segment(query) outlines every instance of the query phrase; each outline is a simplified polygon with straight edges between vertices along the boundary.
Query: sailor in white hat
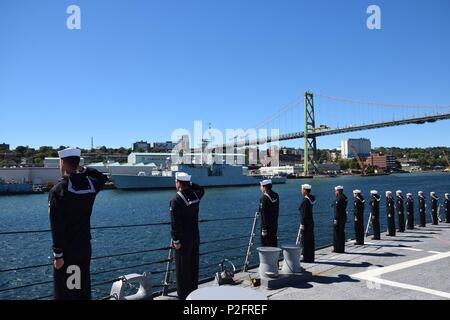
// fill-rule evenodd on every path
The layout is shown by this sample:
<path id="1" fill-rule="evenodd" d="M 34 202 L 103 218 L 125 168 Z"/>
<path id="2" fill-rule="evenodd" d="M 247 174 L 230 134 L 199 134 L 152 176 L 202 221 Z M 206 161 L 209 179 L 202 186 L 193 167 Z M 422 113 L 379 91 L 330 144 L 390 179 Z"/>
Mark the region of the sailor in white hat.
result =
<path id="1" fill-rule="evenodd" d="M 71 166 L 65 166 L 64 164 L 69 162 L 74 163 L 77 165 L 76 169 L 79 170 L 79 165 L 81 157 L 81 150 L 76 148 L 66 148 L 66 149 L 58 151 L 58 155 L 60 159 L 60 168 L 62 176 L 66 175 L 65 168 L 68 167 L 70 172 Z"/>
<path id="2" fill-rule="evenodd" d="M 431 204 L 431 208 L 432 224 L 434 225 L 438 225 L 439 218 L 438 213 L 438 198 L 435 193 L 436 192 L 430 192 Z"/>
<path id="3" fill-rule="evenodd" d="M 312 188 L 313 187 L 309 184 L 302 184 L 301 187 L 302 190 L 311 190 Z"/>
<path id="4" fill-rule="evenodd" d="M 423 191 L 419 191 L 418 193 L 419 211 L 419 219 L 420 223 L 419 226 L 422 227 L 426 227 L 426 200 Z"/>
<path id="5" fill-rule="evenodd" d="M 91 252 L 90 218 L 92 214 L 92 210 L 97 193 L 102 189 L 107 180 L 106 176 L 94 169 L 80 167 L 81 150 L 74 148 L 68 148 L 58 152 L 60 159 L 60 167 L 63 178 L 49 191 L 49 214 L 52 234 L 54 263 L 54 300 L 91 300 L 90 268 Z M 69 284 L 73 281 L 69 278 L 74 276 L 68 267 L 77 266 L 79 270 L 79 286 L 74 287 Z"/>
<path id="6" fill-rule="evenodd" d="M 380 213 L 380 204 L 381 198 L 378 194 L 378 190 L 371 190 L 371 213 L 370 217 L 373 233 L 372 241 L 373 240 L 380 240 L 380 223 L 379 219 Z"/>
<path id="7" fill-rule="evenodd" d="M 392 197 L 392 192 L 390 191 L 386 191 L 386 208 L 387 214 L 388 236 L 394 236 L 396 235 L 395 224 L 395 205 L 394 201 Z"/>
<path id="8" fill-rule="evenodd" d="M 312 186 L 308 184 L 303 184 L 301 187 L 301 194 L 303 198 L 300 207 L 300 214 L 301 220 L 299 236 L 297 240 L 297 244 L 300 242 L 303 248 L 302 253 L 303 257 L 302 261 L 304 262 L 313 263 L 315 260 L 315 249 L 314 226 L 313 211 L 313 207 L 315 203 L 315 197 L 311 193 Z"/>
<path id="9" fill-rule="evenodd" d="M 268 186 L 273 184 L 272 180 L 270 179 L 266 179 L 264 180 L 263 180 L 260 182 L 260 186 Z"/>
<path id="10" fill-rule="evenodd" d="M 449 193 L 445 193 L 444 198 L 445 198 L 444 203 L 444 207 L 446 215 L 446 223 L 450 223 L 450 197 Z"/>
<path id="11" fill-rule="evenodd" d="M 334 218 L 333 223 L 334 227 L 333 232 L 333 240 L 334 252 L 341 253 L 345 253 L 345 226 L 347 218 L 347 211 L 346 213 L 348 199 L 343 192 L 344 187 L 340 186 L 335 186 L 335 192 L 336 198 L 332 205 L 334 208 Z"/>
<path id="12" fill-rule="evenodd" d="M 405 225 L 404 206 L 404 199 L 401 190 L 397 190 L 396 193 L 396 206 L 398 221 L 398 232 L 404 232 L 405 230 Z"/>
<path id="13" fill-rule="evenodd" d="M 204 194 L 204 189 L 191 181 L 192 176 L 184 172 L 177 172 L 175 175 L 175 185 L 177 190 L 176 194 L 170 203 L 171 227 L 171 232 L 173 247 L 175 251 L 176 279 L 178 296 L 180 300 L 185 300 L 190 293 L 198 288 L 199 247 L 200 243 L 200 239 L 198 223 L 199 207 L 200 201 Z"/>
<path id="14" fill-rule="evenodd" d="M 413 194 L 411 193 L 407 193 L 406 205 L 407 219 L 406 228 L 409 230 L 413 230 L 414 228 L 414 205 Z"/>
<path id="15" fill-rule="evenodd" d="M 272 190 L 273 183 L 271 179 L 267 179 L 260 182 L 260 188 L 262 195 L 260 199 L 259 208 L 259 212 L 261 219 L 261 245 L 264 247 L 278 247 L 278 242 L 277 234 L 278 226 L 279 204 L 279 197 L 277 193 Z"/>
<path id="16" fill-rule="evenodd" d="M 355 241 L 355 245 L 364 245 L 364 216 L 365 200 L 363 196 L 361 194 L 361 190 L 357 189 L 355 189 L 354 191 L 353 189 L 354 201 L 354 221 Z"/>
<path id="17" fill-rule="evenodd" d="M 190 184 L 191 180 L 191 175 L 188 174 L 183 172 L 176 172 L 175 175 L 175 181 L 184 182 L 185 182 Z M 179 189 L 177 186 L 177 190 Z M 181 186 L 182 185 L 178 186 L 181 187 Z"/>

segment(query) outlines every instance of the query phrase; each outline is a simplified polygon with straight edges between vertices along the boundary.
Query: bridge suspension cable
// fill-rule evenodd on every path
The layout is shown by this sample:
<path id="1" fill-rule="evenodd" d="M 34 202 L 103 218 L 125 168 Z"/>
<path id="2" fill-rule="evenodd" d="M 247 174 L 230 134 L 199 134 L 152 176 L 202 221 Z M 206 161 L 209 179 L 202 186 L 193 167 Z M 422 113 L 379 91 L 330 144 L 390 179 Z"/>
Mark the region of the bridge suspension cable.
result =
<path id="1" fill-rule="evenodd" d="M 372 106 L 389 107 L 402 108 L 406 108 L 429 109 L 449 109 L 450 105 L 426 105 L 404 104 L 398 104 L 378 102 L 351 99 L 332 96 L 322 94 L 318 93 L 314 93 L 315 96 L 326 99 L 353 104 L 365 105 Z"/>

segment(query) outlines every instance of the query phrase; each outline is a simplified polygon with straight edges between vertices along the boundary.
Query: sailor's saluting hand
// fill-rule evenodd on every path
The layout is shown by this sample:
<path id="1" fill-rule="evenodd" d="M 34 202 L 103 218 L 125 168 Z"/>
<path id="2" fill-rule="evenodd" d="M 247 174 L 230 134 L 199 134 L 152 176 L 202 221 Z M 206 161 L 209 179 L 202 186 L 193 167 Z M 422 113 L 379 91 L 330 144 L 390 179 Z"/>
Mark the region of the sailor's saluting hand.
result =
<path id="1" fill-rule="evenodd" d="M 53 264 L 55 269 L 57 270 L 61 269 L 64 265 L 64 259 L 62 258 L 60 259 L 58 259 L 54 260 Z"/>

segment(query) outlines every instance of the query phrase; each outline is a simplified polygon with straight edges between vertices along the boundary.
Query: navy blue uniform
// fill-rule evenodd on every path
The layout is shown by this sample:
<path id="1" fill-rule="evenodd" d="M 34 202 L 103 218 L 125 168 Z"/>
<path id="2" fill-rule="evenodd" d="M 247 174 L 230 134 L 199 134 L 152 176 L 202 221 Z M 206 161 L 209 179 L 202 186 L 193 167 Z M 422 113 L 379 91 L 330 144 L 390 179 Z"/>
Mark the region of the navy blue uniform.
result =
<path id="1" fill-rule="evenodd" d="M 406 204 L 407 220 L 407 224 L 406 228 L 409 230 L 415 229 L 414 228 L 414 201 L 412 197 L 407 197 Z"/>
<path id="2" fill-rule="evenodd" d="M 171 233 L 173 242 L 181 244 L 181 248 L 175 251 L 176 273 L 177 291 L 179 300 L 185 300 L 190 293 L 198 288 L 199 251 L 200 237 L 198 223 L 199 206 L 200 201 L 204 194 L 204 189 L 196 184 L 192 184 L 190 188 L 182 191 L 178 191 L 176 195 L 170 202 L 171 226 Z"/>
<path id="3" fill-rule="evenodd" d="M 266 236 L 261 236 L 261 246 L 276 247 L 278 246 L 277 232 L 278 226 L 279 204 L 279 197 L 277 193 L 270 189 L 267 193 L 264 193 L 260 200 L 260 207 L 259 207 L 261 219 L 261 227 L 262 231 L 268 232 Z"/>
<path id="4" fill-rule="evenodd" d="M 438 225 L 438 212 L 437 214 L 438 206 L 438 198 L 434 196 L 431 196 L 431 204 L 432 220 L 432 224 L 434 225 Z"/>
<path id="5" fill-rule="evenodd" d="M 418 199 L 419 203 L 419 213 L 420 227 L 425 227 L 426 225 L 426 204 L 425 202 L 426 200 L 424 196 L 419 195 Z"/>
<path id="6" fill-rule="evenodd" d="M 301 239 L 301 243 L 303 250 L 303 262 L 313 263 L 315 259 L 315 248 L 314 227 L 313 210 L 313 206 L 315 203 L 315 197 L 310 194 L 304 197 L 299 209 L 301 218 L 301 226 L 302 224 L 304 229 L 300 230 Z"/>
<path id="7" fill-rule="evenodd" d="M 101 190 L 107 180 L 106 176 L 94 169 L 87 168 L 85 172 L 72 174 L 64 178 L 50 190 L 48 199 L 50 220 L 53 243 L 53 253 L 56 259 L 64 258 L 64 266 L 58 270 L 54 269 L 54 300 L 91 300 L 90 266 L 91 252 L 91 231 L 90 221 L 92 210 L 97 193 Z"/>
<path id="8" fill-rule="evenodd" d="M 395 216 L 394 201 L 392 198 L 386 197 L 386 205 L 387 215 L 388 235 L 390 236 L 394 236 L 396 235 L 395 224 Z"/>
<path id="9" fill-rule="evenodd" d="M 380 220 L 379 222 L 380 207 L 379 205 L 381 198 L 378 194 L 372 194 L 371 197 L 371 211 L 372 215 L 371 220 L 373 232 L 373 236 L 372 240 L 380 240 Z"/>
<path id="10" fill-rule="evenodd" d="M 398 225 L 399 223 L 398 231 L 400 232 L 404 232 L 405 230 L 405 225 L 404 206 L 404 200 L 403 196 L 399 195 L 398 195 L 396 199 L 396 208 L 398 216 Z"/>
<path id="11" fill-rule="evenodd" d="M 332 205 L 334 208 L 334 219 L 337 223 L 334 223 L 333 234 L 333 240 L 334 252 L 340 253 L 344 253 L 345 249 L 345 226 L 347 217 L 346 210 L 348 201 L 346 196 L 343 194 L 337 196 L 335 201 Z"/>
<path id="12" fill-rule="evenodd" d="M 365 201 L 362 195 L 358 194 L 354 199 L 354 223 L 355 237 L 356 241 L 355 244 L 358 245 L 364 245 L 364 215 Z"/>

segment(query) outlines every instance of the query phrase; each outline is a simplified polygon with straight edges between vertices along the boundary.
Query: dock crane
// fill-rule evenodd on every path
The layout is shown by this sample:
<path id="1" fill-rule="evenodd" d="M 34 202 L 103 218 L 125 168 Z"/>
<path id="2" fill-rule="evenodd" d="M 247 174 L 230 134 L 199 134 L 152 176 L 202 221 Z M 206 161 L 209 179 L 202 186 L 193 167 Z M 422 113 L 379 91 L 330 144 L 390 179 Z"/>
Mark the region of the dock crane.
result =
<path id="1" fill-rule="evenodd" d="M 364 175 L 366 174 L 366 170 L 367 168 L 357 152 L 355 147 L 352 145 L 350 146 L 360 167 L 361 167 L 362 173 L 362 175 Z"/>

